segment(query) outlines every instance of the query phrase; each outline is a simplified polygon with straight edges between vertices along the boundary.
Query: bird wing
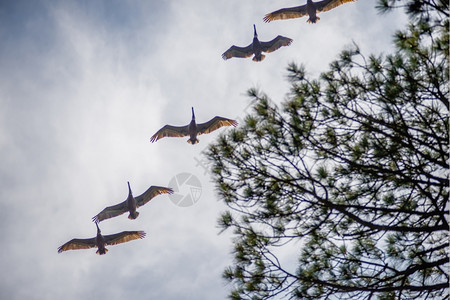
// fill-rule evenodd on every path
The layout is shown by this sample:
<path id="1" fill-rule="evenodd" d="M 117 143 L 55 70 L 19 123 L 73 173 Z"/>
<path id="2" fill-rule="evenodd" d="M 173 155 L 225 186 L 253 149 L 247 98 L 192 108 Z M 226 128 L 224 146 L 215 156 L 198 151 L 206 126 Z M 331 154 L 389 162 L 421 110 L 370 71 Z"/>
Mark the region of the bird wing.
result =
<path id="1" fill-rule="evenodd" d="M 156 186 L 152 186 L 146 190 L 143 194 L 137 197 L 135 197 L 136 202 L 136 206 L 138 207 L 142 206 L 147 203 L 153 198 L 158 195 L 163 194 L 173 194 L 173 189 L 164 187 Z"/>
<path id="2" fill-rule="evenodd" d="M 263 17 L 264 22 L 270 22 L 275 20 L 286 19 L 299 18 L 304 16 L 307 15 L 306 5 L 301 5 L 303 6 L 299 6 L 287 8 L 283 8 L 265 15 L 264 19 Z"/>
<path id="3" fill-rule="evenodd" d="M 118 244 L 123 243 L 137 239 L 141 239 L 145 237 L 146 233 L 143 231 L 124 231 L 119 233 L 108 235 L 103 236 L 104 240 L 107 245 L 114 245 Z"/>
<path id="4" fill-rule="evenodd" d="M 325 0 L 323 1 L 322 1 L 314 3 L 316 7 L 316 10 L 322 12 L 328 11 L 336 7 L 348 2 L 353 2 L 357 0 Z"/>
<path id="5" fill-rule="evenodd" d="M 251 44 L 246 47 L 239 47 L 234 45 L 232 46 L 226 51 L 222 54 L 222 58 L 225 60 L 232 58 L 232 57 L 245 58 L 249 57 L 253 55 L 253 49 L 252 44 Z"/>
<path id="6" fill-rule="evenodd" d="M 229 119 L 217 116 L 214 117 L 214 118 L 209 121 L 205 123 L 197 124 L 198 135 L 202 134 L 206 134 L 211 132 L 223 126 L 237 126 L 237 122 L 234 120 Z"/>
<path id="7" fill-rule="evenodd" d="M 64 244 L 58 248 L 58 253 L 69 250 L 84 249 L 95 248 L 96 246 L 96 241 L 95 236 L 94 238 L 84 239 L 79 239 L 75 238 Z"/>
<path id="8" fill-rule="evenodd" d="M 152 136 L 150 140 L 152 142 L 154 142 L 164 137 L 181 137 L 189 135 L 189 125 L 183 126 L 178 126 L 166 125 L 163 127 Z"/>
<path id="9" fill-rule="evenodd" d="M 124 213 L 128 211 L 127 203 L 127 199 L 123 202 L 112 206 L 107 207 L 104 209 L 98 214 L 91 219 L 96 223 L 97 223 L 103 220 L 115 217 Z"/>
<path id="10" fill-rule="evenodd" d="M 292 43 L 292 39 L 278 35 L 277 37 L 270 41 L 266 42 L 261 42 L 261 50 L 268 53 L 272 52 L 278 49 L 283 46 L 288 46 Z"/>

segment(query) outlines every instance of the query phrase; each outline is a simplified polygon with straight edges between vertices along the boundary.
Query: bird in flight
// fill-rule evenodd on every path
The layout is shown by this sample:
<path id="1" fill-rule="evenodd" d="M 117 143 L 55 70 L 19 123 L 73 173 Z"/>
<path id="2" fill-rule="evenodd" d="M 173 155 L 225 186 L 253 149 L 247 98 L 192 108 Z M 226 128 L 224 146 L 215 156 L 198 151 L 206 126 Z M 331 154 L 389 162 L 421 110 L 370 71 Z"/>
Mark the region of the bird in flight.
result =
<path id="1" fill-rule="evenodd" d="M 198 143 L 197 135 L 206 134 L 211 132 L 223 126 L 237 126 L 237 121 L 218 116 L 216 116 L 207 122 L 203 123 L 197 124 L 195 120 L 195 116 L 193 106 L 192 108 L 192 119 L 189 125 L 183 126 L 178 126 L 166 125 L 156 132 L 150 139 L 151 142 L 155 142 L 160 139 L 164 137 L 180 137 L 189 136 L 187 142 L 193 145 Z"/>
<path id="2" fill-rule="evenodd" d="M 299 6 L 287 8 L 283 8 L 279 10 L 272 12 L 268 14 L 263 18 L 264 22 L 270 22 L 275 20 L 286 19 L 299 18 L 307 15 L 309 16 L 308 23 L 316 23 L 320 18 L 316 16 L 317 13 L 322 12 L 328 11 L 341 5 L 348 2 L 353 2 L 357 0 L 326 0 L 314 2 L 311 0 L 307 0 L 306 4 Z"/>
<path id="3" fill-rule="evenodd" d="M 141 239 L 145 237 L 146 233 L 143 231 L 124 231 L 119 233 L 108 235 L 102 235 L 97 223 L 96 222 L 97 230 L 97 236 L 92 238 L 85 239 L 81 239 L 75 238 L 64 244 L 58 248 L 58 253 L 69 250 L 88 249 L 97 247 L 99 249 L 95 252 L 100 255 L 106 254 L 109 250 L 104 247 L 107 245 L 114 245 L 123 243 L 137 239 Z"/>
<path id="4" fill-rule="evenodd" d="M 133 196 L 130 186 L 128 181 L 128 186 L 129 192 L 128 196 L 126 200 L 118 204 L 111 206 L 105 208 L 98 214 L 92 218 L 93 222 L 97 223 L 107 219 L 115 217 L 129 211 L 128 219 L 136 219 L 139 214 L 136 209 L 146 204 L 153 198 L 161 194 L 173 194 L 173 189 L 169 188 L 157 186 L 151 186 L 142 194 L 136 197 Z"/>
<path id="5" fill-rule="evenodd" d="M 278 49 L 283 46 L 288 46 L 292 43 L 292 39 L 279 35 L 271 41 L 265 42 L 259 42 L 255 24 L 253 25 L 254 29 L 254 35 L 253 42 L 246 47 L 240 47 L 233 45 L 226 51 L 222 54 L 222 58 L 225 60 L 235 57 L 242 58 L 246 58 L 254 55 L 252 60 L 256 62 L 261 61 L 266 57 L 261 53 L 264 52 L 269 53 Z"/>

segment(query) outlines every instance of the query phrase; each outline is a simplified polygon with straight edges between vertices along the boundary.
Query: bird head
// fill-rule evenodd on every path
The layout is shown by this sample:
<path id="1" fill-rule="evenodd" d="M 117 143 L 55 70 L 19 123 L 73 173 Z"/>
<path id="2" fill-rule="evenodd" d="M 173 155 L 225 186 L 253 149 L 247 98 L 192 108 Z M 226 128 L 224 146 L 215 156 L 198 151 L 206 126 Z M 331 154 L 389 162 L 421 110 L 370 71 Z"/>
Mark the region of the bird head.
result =
<path id="1" fill-rule="evenodd" d="M 195 116 L 193 107 L 191 107 L 192 111 L 192 120 L 195 120 Z"/>
<path id="2" fill-rule="evenodd" d="M 253 24 L 254 30 L 254 38 L 257 38 L 258 37 L 255 24 Z"/>

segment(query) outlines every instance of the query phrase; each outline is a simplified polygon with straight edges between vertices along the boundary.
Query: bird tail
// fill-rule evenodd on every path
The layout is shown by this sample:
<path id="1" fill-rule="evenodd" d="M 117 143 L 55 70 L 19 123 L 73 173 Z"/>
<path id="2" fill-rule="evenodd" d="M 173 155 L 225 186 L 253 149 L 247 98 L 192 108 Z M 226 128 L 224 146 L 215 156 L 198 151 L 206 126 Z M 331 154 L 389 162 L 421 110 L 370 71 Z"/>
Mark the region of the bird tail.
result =
<path id="1" fill-rule="evenodd" d="M 261 55 L 260 57 L 254 56 L 252 60 L 256 62 L 258 62 L 264 60 L 265 56 L 266 55 L 262 54 Z"/>
<path id="2" fill-rule="evenodd" d="M 312 20 L 310 17 L 307 21 L 307 23 L 313 24 L 320 20 L 320 18 L 316 16 L 316 18 Z"/>
<path id="3" fill-rule="evenodd" d="M 136 219 L 139 215 L 139 212 L 135 212 L 135 214 L 133 215 L 130 213 L 128 217 L 130 220 Z"/>
<path id="4" fill-rule="evenodd" d="M 98 249 L 96 252 L 96 254 L 101 255 L 103 255 L 107 253 L 108 251 L 109 250 L 105 248 L 103 249 Z"/>
<path id="5" fill-rule="evenodd" d="M 197 138 L 194 142 L 194 143 L 190 140 L 192 139 L 189 139 L 186 141 L 190 144 L 194 145 L 200 142 L 199 141 Z"/>

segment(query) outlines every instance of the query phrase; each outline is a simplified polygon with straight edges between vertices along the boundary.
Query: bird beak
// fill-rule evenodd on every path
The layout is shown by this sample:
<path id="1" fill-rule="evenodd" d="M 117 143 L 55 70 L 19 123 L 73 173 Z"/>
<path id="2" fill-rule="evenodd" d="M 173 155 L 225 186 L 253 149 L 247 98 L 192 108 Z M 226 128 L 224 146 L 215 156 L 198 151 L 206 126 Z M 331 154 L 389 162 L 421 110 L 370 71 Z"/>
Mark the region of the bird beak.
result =
<path id="1" fill-rule="evenodd" d="M 191 108 L 192 110 L 192 119 L 195 119 L 195 116 L 193 107 Z"/>
<path id="2" fill-rule="evenodd" d="M 253 24 L 254 30 L 254 36 L 257 37 L 257 33 L 255 24 Z"/>

